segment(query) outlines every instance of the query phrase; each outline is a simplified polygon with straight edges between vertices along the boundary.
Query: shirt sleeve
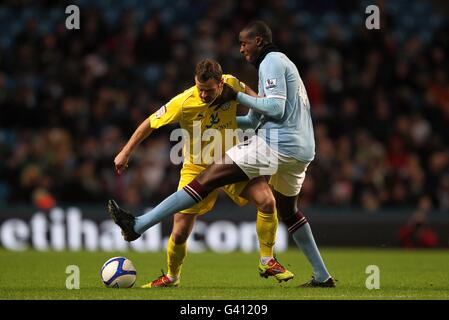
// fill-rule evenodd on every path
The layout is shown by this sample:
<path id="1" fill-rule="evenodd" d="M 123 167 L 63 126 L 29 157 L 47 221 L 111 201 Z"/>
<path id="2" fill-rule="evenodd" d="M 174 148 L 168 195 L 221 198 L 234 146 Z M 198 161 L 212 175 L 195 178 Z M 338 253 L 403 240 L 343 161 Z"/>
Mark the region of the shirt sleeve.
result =
<path id="1" fill-rule="evenodd" d="M 150 125 L 151 128 L 156 129 L 168 124 L 179 122 L 182 114 L 182 106 L 179 102 L 179 100 L 175 97 L 166 104 L 164 105 L 149 117 Z"/>
<path id="2" fill-rule="evenodd" d="M 240 81 L 235 77 L 230 75 L 226 78 L 225 82 L 238 92 L 245 92 L 246 84 Z"/>
<path id="3" fill-rule="evenodd" d="M 265 96 L 265 98 L 275 98 L 282 99 L 286 100 L 287 96 L 287 89 L 285 71 L 285 66 L 279 58 L 272 58 L 268 61 L 267 61 L 261 65 L 260 74 L 263 88 Z"/>
<path id="4" fill-rule="evenodd" d="M 261 63 L 259 75 L 261 83 L 261 87 L 263 91 L 263 97 L 259 97 L 255 98 L 243 93 L 237 93 L 237 101 L 242 104 L 247 106 L 255 111 L 265 115 L 276 120 L 280 120 L 284 114 L 287 95 L 285 70 L 285 66 L 277 56 Z"/>
<path id="5" fill-rule="evenodd" d="M 275 97 L 265 98 L 258 98 L 252 97 L 244 93 L 240 92 L 237 95 L 237 102 L 244 105 L 257 112 L 272 118 L 276 120 L 280 120 L 283 116 L 285 111 L 285 104 L 287 100 Z"/>

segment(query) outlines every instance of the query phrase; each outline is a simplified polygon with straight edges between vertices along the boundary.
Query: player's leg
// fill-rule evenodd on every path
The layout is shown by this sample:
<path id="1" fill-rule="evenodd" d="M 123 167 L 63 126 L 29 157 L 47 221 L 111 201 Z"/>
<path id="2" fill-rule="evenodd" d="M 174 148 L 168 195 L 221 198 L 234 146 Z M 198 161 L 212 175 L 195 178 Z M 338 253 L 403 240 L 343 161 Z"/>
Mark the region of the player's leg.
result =
<path id="1" fill-rule="evenodd" d="M 314 279 L 307 285 L 316 286 L 332 287 L 335 286 L 335 281 L 329 274 L 324 264 L 323 260 L 317 247 L 309 224 L 301 211 L 299 211 L 297 206 L 299 194 L 306 175 L 308 164 L 287 156 L 279 154 L 280 170 L 270 178 L 270 183 L 273 187 L 279 216 L 288 227 L 288 231 L 292 236 L 295 242 L 307 257 L 312 266 L 314 274 Z"/>
<path id="2" fill-rule="evenodd" d="M 286 196 L 276 191 L 274 191 L 280 217 L 287 225 L 289 234 L 291 234 L 297 244 L 307 257 L 313 268 L 315 279 L 320 282 L 323 282 L 331 278 L 325 266 L 315 242 L 310 226 L 306 218 L 297 206 L 298 199 L 298 195 L 294 196 Z"/>
<path id="3" fill-rule="evenodd" d="M 181 272 L 183 262 L 187 254 L 187 240 L 190 235 L 196 220 L 196 214 L 189 214 L 177 213 L 174 217 L 174 223 L 172 232 L 169 241 L 167 250 L 168 276 L 174 279 L 179 279 Z"/>
<path id="4" fill-rule="evenodd" d="M 277 190 L 275 186 L 274 194 L 280 219 L 287 225 L 288 231 L 297 245 L 302 251 L 309 261 L 312 266 L 314 277 L 311 281 L 302 286 L 321 287 L 335 287 L 335 282 L 327 270 L 317 246 L 309 224 L 305 216 L 298 208 L 298 199 L 299 193 L 295 195 L 286 195 Z M 288 183 L 289 179 L 280 179 L 283 180 L 284 190 L 288 187 Z M 276 182 L 277 176 L 272 177 L 272 182 L 279 186 L 279 180 Z M 291 190 L 295 190 L 294 186 Z"/>
<path id="5" fill-rule="evenodd" d="M 257 214 L 256 229 L 259 240 L 261 259 L 266 261 L 273 257 L 273 250 L 275 242 L 278 222 L 276 212 L 276 205 L 274 196 L 269 186 L 264 177 L 260 177 L 250 181 L 245 187 L 240 195 L 242 197 L 246 199 L 258 209 Z"/>
<path id="6" fill-rule="evenodd" d="M 190 214 L 178 213 L 174 215 L 173 228 L 167 246 L 167 261 L 168 273 L 160 276 L 160 277 L 146 285 L 142 286 L 143 288 L 158 287 L 170 287 L 179 285 L 182 266 L 187 253 L 187 240 L 193 228 L 196 218 L 196 214 Z"/>
<path id="7" fill-rule="evenodd" d="M 136 234 L 141 234 L 154 225 L 158 223 L 165 218 L 175 213 L 189 208 L 205 199 L 214 189 L 237 182 L 248 180 L 248 178 L 242 170 L 225 155 L 226 159 L 222 160 L 223 163 L 215 163 L 209 166 L 191 182 L 183 188 L 174 193 L 154 208 L 140 216 L 135 218 L 133 230 Z"/>
<path id="8" fill-rule="evenodd" d="M 261 276 L 266 278 L 270 276 L 274 277 L 279 281 L 288 281 L 294 277 L 293 273 L 283 267 L 274 257 L 274 248 L 278 223 L 276 208 L 275 199 L 270 187 L 263 176 L 252 180 L 248 183 L 240 195 L 254 205 L 257 209 L 256 229 L 258 237 L 260 250 L 260 260 L 258 269 Z"/>
<path id="9" fill-rule="evenodd" d="M 266 167 L 266 163 L 256 162 L 252 163 L 245 160 L 252 158 L 259 159 L 261 153 L 258 151 L 262 140 L 255 136 L 247 142 L 241 143 L 228 150 L 219 163 L 215 163 L 209 166 L 190 183 L 168 197 L 153 209 L 136 218 L 132 217 L 123 210 L 117 206 L 111 205 L 112 200 L 109 201 L 108 211 L 114 222 L 120 226 L 124 235 L 125 240 L 130 241 L 134 240 L 149 228 L 158 223 L 165 218 L 178 212 L 187 209 L 200 202 L 210 194 L 213 190 L 226 185 L 242 181 L 246 181 L 262 175 L 260 171 L 260 167 Z"/>

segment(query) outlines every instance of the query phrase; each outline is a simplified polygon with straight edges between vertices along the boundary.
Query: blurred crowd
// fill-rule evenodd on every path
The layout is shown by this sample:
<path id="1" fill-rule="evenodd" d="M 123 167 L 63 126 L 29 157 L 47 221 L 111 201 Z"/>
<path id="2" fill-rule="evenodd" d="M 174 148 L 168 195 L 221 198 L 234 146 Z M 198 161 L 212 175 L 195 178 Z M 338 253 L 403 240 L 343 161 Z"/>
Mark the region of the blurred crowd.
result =
<path id="1" fill-rule="evenodd" d="M 170 131 L 177 126 L 168 126 L 157 131 L 137 149 L 125 174 L 115 175 L 113 159 L 140 123 L 174 96 L 193 85 L 193 70 L 197 61 L 204 57 L 217 58 L 226 73 L 232 73 L 252 87 L 257 89 L 257 71 L 240 57 L 237 37 L 239 30 L 253 18 L 263 19 L 272 27 L 275 44 L 295 62 L 308 91 L 315 127 L 316 157 L 309 168 L 300 199 L 301 206 L 355 206 L 374 212 L 384 207 L 413 206 L 427 198 L 433 208 L 449 210 L 449 26 L 446 18 L 438 16 L 438 8 L 430 6 L 408 12 L 409 20 L 401 20 L 401 10 L 378 0 L 381 13 L 381 30 L 366 30 L 363 1 L 330 2 L 317 0 L 312 2 L 275 0 L 259 5 L 259 1 L 153 1 L 136 1 L 120 1 L 121 8 L 111 8 L 120 2 L 98 1 L 97 5 L 78 0 L 81 10 L 81 30 L 66 30 L 64 7 L 45 0 L 41 6 L 30 9 L 27 1 L 9 2 L 0 6 L 0 15 L 31 10 L 32 14 L 24 17 L 16 33 L 2 34 L 0 41 L 0 204 L 35 204 L 43 209 L 58 203 L 104 203 L 110 197 L 116 198 L 127 207 L 153 205 L 177 188 L 180 167 L 170 163 Z M 47 22 L 47 13 L 61 12 L 53 16 L 55 23 Z M 430 10 L 424 20 L 420 15 L 424 9 Z"/>

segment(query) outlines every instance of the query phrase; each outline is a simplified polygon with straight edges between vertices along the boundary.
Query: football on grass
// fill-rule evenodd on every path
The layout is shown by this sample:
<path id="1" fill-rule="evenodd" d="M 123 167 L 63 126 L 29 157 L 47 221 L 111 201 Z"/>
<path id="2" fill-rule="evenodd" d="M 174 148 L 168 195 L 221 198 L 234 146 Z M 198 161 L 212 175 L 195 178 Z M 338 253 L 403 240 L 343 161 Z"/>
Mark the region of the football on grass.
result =
<path id="1" fill-rule="evenodd" d="M 106 287 L 119 288 L 129 288 L 133 286 L 135 282 L 136 278 L 136 270 L 132 262 L 128 259 L 124 257 L 113 257 L 104 263 L 102 267 L 100 272 L 101 278 L 103 282 Z"/>

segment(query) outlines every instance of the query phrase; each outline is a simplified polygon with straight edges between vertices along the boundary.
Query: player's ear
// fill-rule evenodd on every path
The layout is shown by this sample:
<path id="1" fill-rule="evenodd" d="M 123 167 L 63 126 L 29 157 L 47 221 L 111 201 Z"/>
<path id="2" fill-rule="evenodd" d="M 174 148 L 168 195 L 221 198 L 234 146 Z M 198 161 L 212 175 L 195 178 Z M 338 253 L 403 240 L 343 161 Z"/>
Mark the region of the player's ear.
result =
<path id="1" fill-rule="evenodd" d="M 259 48 L 263 46 L 264 42 L 262 37 L 258 36 L 256 36 L 255 39 L 256 46 Z"/>

